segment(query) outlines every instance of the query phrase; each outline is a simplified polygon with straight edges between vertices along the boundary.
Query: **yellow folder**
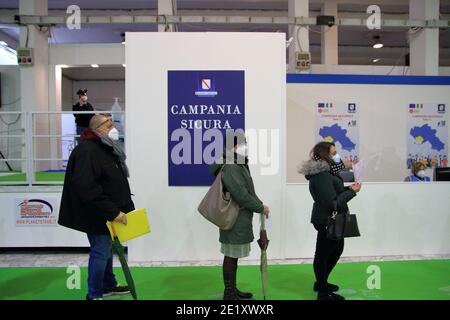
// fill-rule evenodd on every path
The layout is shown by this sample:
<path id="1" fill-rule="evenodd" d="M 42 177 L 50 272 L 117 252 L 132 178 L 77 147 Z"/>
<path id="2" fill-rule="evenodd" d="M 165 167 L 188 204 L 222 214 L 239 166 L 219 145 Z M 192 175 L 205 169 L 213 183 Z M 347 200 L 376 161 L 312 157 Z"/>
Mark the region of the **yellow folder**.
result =
<path id="1" fill-rule="evenodd" d="M 141 209 L 137 209 L 128 213 L 127 215 L 127 226 L 121 223 L 112 221 L 112 222 L 108 221 L 107 224 L 109 230 L 112 238 L 114 238 L 114 232 L 118 237 L 119 241 L 122 243 L 140 236 L 150 232 L 150 226 L 148 222 L 147 213 L 145 208 Z"/>

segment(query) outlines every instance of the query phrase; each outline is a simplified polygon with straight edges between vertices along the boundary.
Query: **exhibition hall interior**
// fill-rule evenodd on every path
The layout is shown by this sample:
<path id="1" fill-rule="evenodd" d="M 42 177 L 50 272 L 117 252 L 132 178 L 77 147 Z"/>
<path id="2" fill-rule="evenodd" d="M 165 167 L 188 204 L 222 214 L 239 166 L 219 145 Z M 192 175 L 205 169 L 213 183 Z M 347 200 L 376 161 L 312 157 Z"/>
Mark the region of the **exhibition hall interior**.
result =
<path id="1" fill-rule="evenodd" d="M 0 0 L 0 300 L 140 300 L 203 301 L 204 305 L 227 299 L 250 305 L 287 300 L 450 300 L 450 169 L 449 165 L 450 61 L 450 0 Z M 213 315 L 213 309 L 194 309 L 181 303 L 175 315 Z"/>

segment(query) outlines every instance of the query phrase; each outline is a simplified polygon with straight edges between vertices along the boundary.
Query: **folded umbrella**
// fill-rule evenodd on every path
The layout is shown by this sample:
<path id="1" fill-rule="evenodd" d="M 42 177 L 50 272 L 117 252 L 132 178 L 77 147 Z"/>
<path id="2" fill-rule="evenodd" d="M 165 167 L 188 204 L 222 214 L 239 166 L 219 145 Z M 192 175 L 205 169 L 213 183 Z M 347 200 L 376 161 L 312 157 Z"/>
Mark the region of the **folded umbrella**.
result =
<path id="1" fill-rule="evenodd" d="M 258 244 L 261 249 L 260 266 L 261 277 L 262 283 L 262 292 L 264 300 L 266 300 L 267 286 L 267 249 L 269 242 L 265 228 L 265 217 L 263 213 L 261 216 L 260 239 L 257 240 Z"/>
<path id="2" fill-rule="evenodd" d="M 111 223 L 111 227 L 113 235 L 112 247 L 115 253 L 118 255 L 125 278 L 129 289 L 135 301 L 136 299 L 137 301 L 137 295 L 133 278 L 132 277 L 128 264 L 125 257 L 124 248 L 117 236 L 114 228 L 113 223 Z"/>

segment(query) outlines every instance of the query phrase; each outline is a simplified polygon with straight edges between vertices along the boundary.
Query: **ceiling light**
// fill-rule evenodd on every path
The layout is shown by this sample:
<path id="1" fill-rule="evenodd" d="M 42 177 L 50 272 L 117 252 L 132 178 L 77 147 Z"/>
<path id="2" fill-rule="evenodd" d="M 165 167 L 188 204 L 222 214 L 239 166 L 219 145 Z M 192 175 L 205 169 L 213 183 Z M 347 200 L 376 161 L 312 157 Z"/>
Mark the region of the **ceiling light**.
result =
<path id="1" fill-rule="evenodd" d="M 96 68 L 100 67 L 99 66 L 98 64 L 91 64 L 91 67 Z"/>
<path id="2" fill-rule="evenodd" d="M 381 42 L 380 37 L 381 36 L 377 35 L 373 37 L 373 48 L 378 49 L 383 47 L 383 43 Z"/>
<path id="3" fill-rule="evenodd" d="M 126 64 L 122 64 L 123 67 L 126 67 Z"/>
<path id="4" fill-rule="evenodd" d="M 375 58 L 377 59 L 373 59 L 372 62 L 375 63 L 379 62 L 380 60 L 380 58 Z"/>

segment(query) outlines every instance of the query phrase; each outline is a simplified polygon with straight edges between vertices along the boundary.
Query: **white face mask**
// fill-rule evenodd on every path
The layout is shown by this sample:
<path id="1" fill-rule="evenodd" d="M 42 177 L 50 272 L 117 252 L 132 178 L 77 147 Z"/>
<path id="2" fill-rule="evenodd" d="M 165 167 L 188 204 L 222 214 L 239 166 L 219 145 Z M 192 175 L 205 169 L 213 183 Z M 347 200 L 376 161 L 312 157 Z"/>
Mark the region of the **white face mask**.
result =
<path id="1" fill-rule="evenodd" d="M 236 148 L 236 153 L 242 156 L 246 157 L 247 155 L 248 149 L 247 151 L 247 146 L 245 145 L 241 145 Z"/>
<path id="2" fill-rule="evenodd" d="M 82 96 L 82 101 L 85 102 L 89 99 L 88 98 L 85 94 L 85 96 Z"/>
<path id="3" fill-rule="evenodd" d="M 424 178 L 425 176 L 425 171 L 423 170 L 421 170 L 417 172 L 416 175 L 420 178 Z"/>
<path id="4" fill-rule="evenodd" d="M 337 152 L 332 158 L 334 162 L 338 164 L 339 163 L 341 162 L 341 159 L 339 154 Z"/>
<path id="5" fill-rule="evenodd" d="M 119 140 L 119 131 L 115 128 L 113 128 L 109 131 L 108 136 L 111 140 L 115 141 Z"/>

